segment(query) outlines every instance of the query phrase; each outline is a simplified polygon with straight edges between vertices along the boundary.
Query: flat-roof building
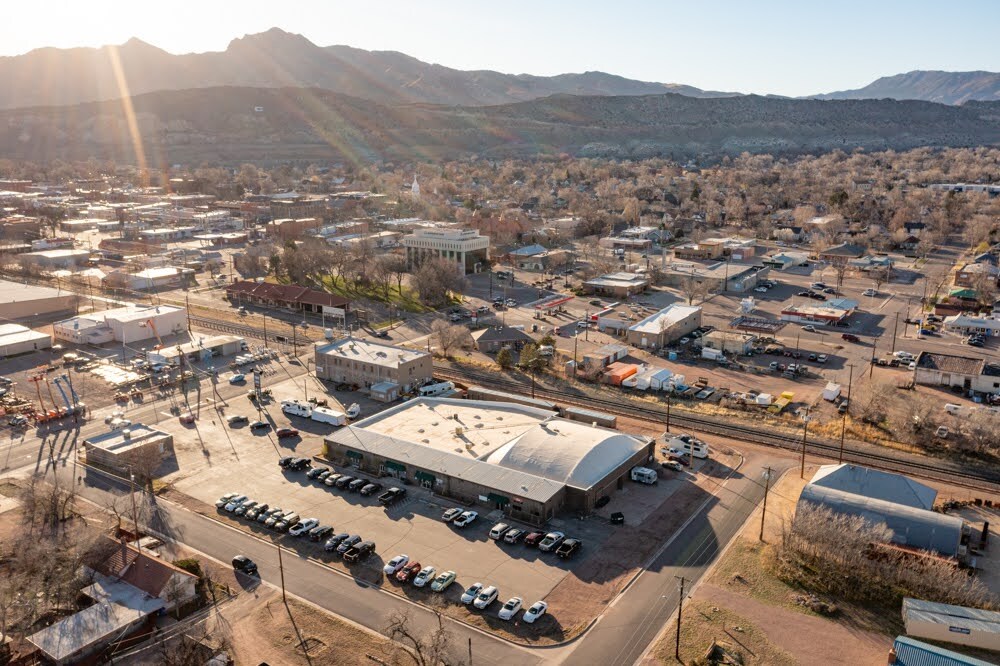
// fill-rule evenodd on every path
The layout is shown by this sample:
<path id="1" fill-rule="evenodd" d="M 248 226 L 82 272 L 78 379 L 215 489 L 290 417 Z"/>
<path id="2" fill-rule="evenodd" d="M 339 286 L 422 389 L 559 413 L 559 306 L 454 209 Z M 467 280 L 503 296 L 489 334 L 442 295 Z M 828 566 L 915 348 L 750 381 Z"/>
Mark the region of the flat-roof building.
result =
<path id="1" fill-rule="evenodd" d="M 173 448 L 173 438 L 171 434 L 136 422 L 123 429 L 101 433 L 84 440 L 84 448 L 87 464 L 107 469 L 120 474 L 128 474 L 131 468 L 139 467 L 148 468 L 149 457 L 167 455 Z"/>
<path id="2" fill-rule="evenodd" d="M 0 280 L 0 321 L 14 321 L 43 318 L 47 315 L 65 315 L 76 311 L 79 299 L 76 294 L 48 287 L 25 284 L 6 280 Z"/>
<path id="3" fill-rule="evenodd" d="M 455 262 L 457 270 L 463 274 L 477 273 L 484 269 L 490 257 L 489 251 L 490 241 L 489 236 L 483 236 L 475 229 L 417 228 L 409 235 L 402 237 L 402 244 L 406 249 L 407 263 L 411 271 L 428 258 L 442 258 Z"/>
<path id="4" fill-rule="evenodd" d="M 702 308 L 698 306 L 692 306 L 677 304 L 672 304 L 667 307 L 629 327 L 626 332 L 626 339 L 630 344 L 640 347 L 662 348 L 668 345 L 700 327 L 702 322 Z"/>
<path id="5" fill-rule="evenodd" d="M 38 350 L 52 348 L 52 337 L 48 334 L 32 330 L 26 327 L 12 323 L 10 324 L 0 324 L 0 358 L 14 356 Z"/>
<path id="6" fill-rule="evenodd" d="M 128 344 L 179 333 L 187 330 L 187 314 L 185 308 L 167 305 L 145 306 L 131 304 L 126 306 L 110 310 L 93 312 L 57 322 L 53 326 L 53 334 L 56 339 L 76 344 L 102 344 L 114 341 Z"/>
<path id="7" fill-rule="evenodd" d="M 90 256 L 90 251 L 82 249 L 54 249 L 22 253 L 21 259 L 39 267 L 47 269 L 71 268 L 86 263 Z"/>
<path id="8" fill-rule="evenodd" d="M 396 395 L 409 392 L 429 381 L 433 373 L 432 356 L 425 351 L 408 349 L 355 338 L 345 338 L 334 342 L 317 344 L 314 351 L 316 374 L 318 378 L 337 383 L 355 384 L 366 389 L 389 381 L 397 386 Z M 384 386 L 380 386 L 379 395 L 392 395 Z"/>
<path id="9" fill-rule="evenodd" d="M 984 359 L 947 354 L 924 352 L 920 352 L 915 362 L 914 381 L 919 384 L 936 386 L 960 387 L 967 392 L 994 393 L 1000 391 L 1000 364 L 988 362 Z"/>
<path id="10" fill-rule="evenodd" d="M 564 419 L 547 410 L 509 402 L 473 401 L 451 398 L 417 398 L 340 429 L 325 439 L 325 456 L 377 474 L 412 481 L 441 495 L 491 509 L 499 509 L 516 519 L 541 525 L 563 509 L 590 510 L 599 498 L 622 486 L 632 467 L 649 461 L 653 453 L 653 440 Z"/>
<path id="11" fill-rule="evenodd" d="M 155 353 L 149 353 L 148 357 L 151 361 L 168 363 L 176 366 L 181 364 L 182 359 L 188 362 L 196 362 L 210 359 L 214 357 L 224 357 L 233 355 L 246 349 L 246 343 L 243 337 L 232 335 L 216 335 L 212 336 L 202 336 L 185 344 L 164 347 Z"/>
<path id="12" fill-rule="evenodd" d="M 583 282 L 584 291 L 588 293 L 607 295 L 619 298 L 624 298 L 641 293 L 649 287 L 649 280 L 644 276 L 636 273 L 622 272 L 616 272 L 591 279 Z"/>

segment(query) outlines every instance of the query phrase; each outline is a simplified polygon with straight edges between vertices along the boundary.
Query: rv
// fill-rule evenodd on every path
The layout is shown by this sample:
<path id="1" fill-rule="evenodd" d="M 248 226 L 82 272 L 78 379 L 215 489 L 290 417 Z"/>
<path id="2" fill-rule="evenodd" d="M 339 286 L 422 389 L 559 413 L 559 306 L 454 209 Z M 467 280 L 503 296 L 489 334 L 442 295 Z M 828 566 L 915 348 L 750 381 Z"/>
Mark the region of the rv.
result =
<path id="1" fill-rule="evenodd" d="M 668 438 L 667 443 L 671 448 L 683 454 L 686 454 L 696 458 L 707 458 L 709 455 L 709 446 L 702 441 L 688 434 L 681 434 Z"/>
<path id="2" fill-rule="evenodd" d="M 318 422 L 327 423 L 337 426 L 342 426 L 346 424 L 347 420 L 347 415 L 340 411 L 318 406 L 312 408 L 311 419 Z"/>
<path id="3" fill-rule="evenodd" d="M 657 484 L 658 480 L 658 476 L 656 471 L 645 467 L 638 466 L 631 469 L 630 474 L 631 480 L 637 482 L 649 485 Z"/>
<path id="4" fill-rule="evenodd" d="M 455 389 L 455 384 L 449 381 L 426 385 L 418 390 L 418 395 L 421 397 L 429 397 L 443 395 L 452 393 Z"/>
<path id="5" fill-rule="evenodd" d="M 282 412 L 288 415 L 292 415 L 310 418 L 314 409 L 309 403 L 297 400 L 284 400 L 281 404 L 281 408 Z"/>

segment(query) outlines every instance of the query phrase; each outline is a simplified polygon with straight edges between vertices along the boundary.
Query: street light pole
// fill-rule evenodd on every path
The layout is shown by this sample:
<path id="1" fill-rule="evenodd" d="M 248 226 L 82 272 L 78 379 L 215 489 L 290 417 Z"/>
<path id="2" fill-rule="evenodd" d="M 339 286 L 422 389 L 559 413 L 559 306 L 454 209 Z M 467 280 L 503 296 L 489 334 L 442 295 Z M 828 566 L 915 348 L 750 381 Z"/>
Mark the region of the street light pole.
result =
<path id="1" fill-rule="evenodd" d="M 801 465 L 800 478 L 804 479 L 805 463 L 807 439 L 807 431 L 809 419 L 809 409 L 807 406 L 805 415 L 803 418 L 803 435 L 802 442 Z"/>
<path id="2" fill-rule="evenodd" d="M 849 382 L 847 396 L 847 401 L 848 407 L 844 412 L 842 418 L 842 426 L 839 451 L 838 463 L 843 464 L 843 457 L 846 429 L 846 420 L 850 405 L 851 387 L 853 379 L 853 364 L 848 364 L 849 370 Z"/>
<path id="3" fill-rule="evenodd" d="M 869 375 L 869 379 L 873 378 L 872 377 L 875 364 L 878 335 L 873 340 L 872 355 Z"/>
<path id="4" fill-rule="evenodd" d="M 765 477 L 765 491 L 763 499 L 761 522 L 759 539 L 762 543 L 764 540 L 764 530 L 767 500 L 769 489 L 769 484 L 771 476 L 771 468 L 770 466 L 766 468 L 764 475 Z"/>

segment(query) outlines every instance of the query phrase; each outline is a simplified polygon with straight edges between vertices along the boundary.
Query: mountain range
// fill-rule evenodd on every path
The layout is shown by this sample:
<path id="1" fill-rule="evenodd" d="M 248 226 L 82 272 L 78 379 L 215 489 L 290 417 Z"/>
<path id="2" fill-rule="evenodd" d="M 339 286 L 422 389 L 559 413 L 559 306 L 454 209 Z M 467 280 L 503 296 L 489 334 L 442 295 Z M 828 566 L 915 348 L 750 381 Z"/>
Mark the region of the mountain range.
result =
<path id="1" fill-rule="evenodd" d="M 22 55 L 0 58 L 0 108 L 70 105 L 159 91 L 223 86 L 321 88 L 386 104 L 423 103 L 457 106 L 487 106 L 526 101 L 556 94 L 591 96 L 649 95 L 673 92 L 696 98 L 731 97 L 741 93 L 703 90 L 689 85 L 640 81 L 602 72 L 588 72 L 550 76 L 516 75 L 487 70 L 465 71 L 428 63 L 395 51 L 371 51 L 345 46 L 318 46 L 303 36 L 274 29 L 232 40 L 225 51 L 174 55 L 135 38 L 119 46 L 65 49 L 41 48 Z M 863 88 L 813 95 L 814 99 L 912 99 L 957 105 L 971 100 L 1000 100 L 1000 74 L 987 72 L 951 72 L 917 71 L 879 79 Z"/>
<path id="2" fill-rule="evenodd" d="M 415 103 L 480 106 L 524 101 L 554 94 L 599 95 L 639 95 L 676 92 L 695 97 L 718 97 L 738 94 L 706 91 L 686 85 L 643 82 L 600 72 L 551 76 L 513 75 L 490 71 L 463 71 L 424 62 L 398 52 L 365 50 L 343 46 L 319 47 L 302 36 L 275 29 L 233 40 L 225 51 L 175 55 L 134 38 L 119 46 L 65 49 L 43 48 L 18 56 L 0 58 L 0 108 L 69 105 L 158 91 L 227 86 L 320 88 L 388 104 Z"/>

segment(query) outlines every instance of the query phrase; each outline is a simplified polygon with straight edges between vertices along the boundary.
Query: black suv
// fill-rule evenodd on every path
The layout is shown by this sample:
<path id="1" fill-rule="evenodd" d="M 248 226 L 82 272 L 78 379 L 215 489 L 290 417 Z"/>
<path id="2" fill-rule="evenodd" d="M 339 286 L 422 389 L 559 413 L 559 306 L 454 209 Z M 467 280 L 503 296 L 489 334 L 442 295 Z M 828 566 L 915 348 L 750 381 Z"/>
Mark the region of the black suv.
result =
<path id="1" fill-rule="evenodd" d="M 232 563 L 234 569 L 242 572 L 249 576 L 256 576 L 258 572 L 257 564 L 244 555 L 238 555 L 233 558 Z"/>
<path id="2" fill-rule="evenodd" d="M 371 541 L 365 541 L 352 547 L 346 552 L 344 554 L 343 559 L 349 563 L 355 563 L 363 560 L 375 551 L 375 543 Z"/>

